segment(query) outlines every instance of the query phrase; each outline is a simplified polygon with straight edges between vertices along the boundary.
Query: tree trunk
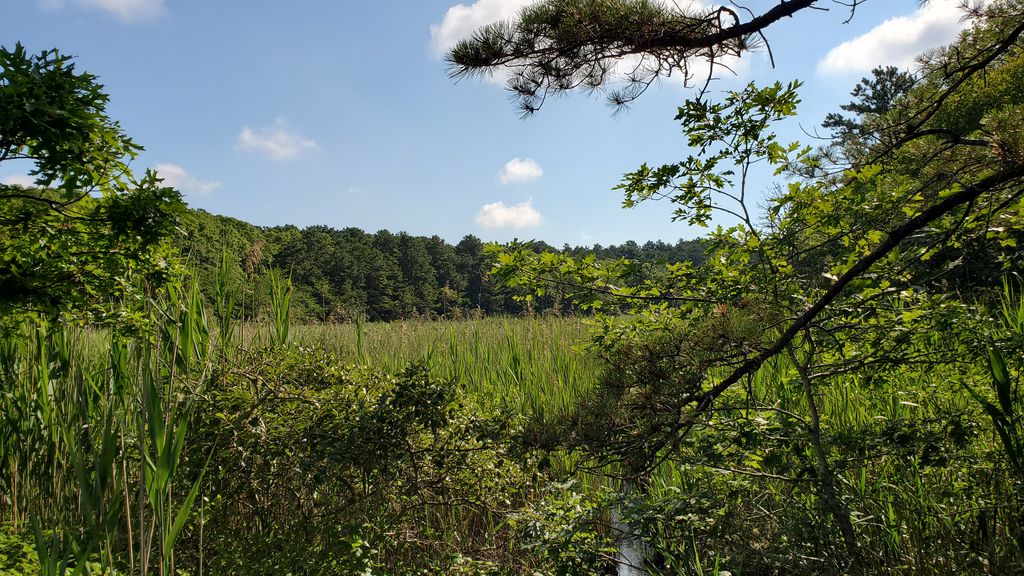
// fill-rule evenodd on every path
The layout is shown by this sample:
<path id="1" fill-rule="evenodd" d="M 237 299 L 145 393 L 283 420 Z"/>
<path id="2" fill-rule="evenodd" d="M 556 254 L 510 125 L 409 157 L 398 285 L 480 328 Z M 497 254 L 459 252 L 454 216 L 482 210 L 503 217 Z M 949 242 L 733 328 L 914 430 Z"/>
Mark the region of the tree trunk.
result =
<path id="1" fill-rule="evenodd" d="M 615 559 L 617 570 L 617 576 L 644 576 L 648 573 L 643 566 L 647 555 L 644 545 L 636 539 L 631 526 L 620 517 L 619 508 L 614 508 L 611 519 L 613 532 L 616 536 L 618 549 Z M 635 492 L 637 488 L 633 481 L 623 481 L 620 494 L 627 496 Z"/>
<path id="2" fill-rule="evenodd" d="M 850 562 L 847 573 L 859 574 L 861 569 L 859 548 L 849 509 L 840 497 L 836 488 L 835 479 L 828 461 L 821 437 L 820 417 L 813 392 L 812 384 L 808 368 L 814 353 L 813 343 L 806 363 L 800 362 L 792 347 L 788 348 L 789 354 L 798 371 L 808 405 L 810 420 L 809 424 L 812 447 L 817 461 L 817 475 L 823 498 L 834 520 L 840 529 Z"/>

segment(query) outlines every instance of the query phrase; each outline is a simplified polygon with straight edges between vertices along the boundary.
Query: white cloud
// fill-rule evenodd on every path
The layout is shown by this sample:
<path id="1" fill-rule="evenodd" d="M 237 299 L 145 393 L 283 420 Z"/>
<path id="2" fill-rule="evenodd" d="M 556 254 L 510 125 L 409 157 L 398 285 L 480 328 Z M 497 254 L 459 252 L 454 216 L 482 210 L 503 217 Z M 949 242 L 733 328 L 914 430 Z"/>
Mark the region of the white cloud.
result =
<path id="1" fill-rule="evenodd" d="M 540 165 L 532 159 L 528 158 L 525 159 L 515 158 L 505 164 L 498 176 L 500 180 L 503 184 L 519 183 L 529 183 L 537 180 L 543 175 L 543 171 Z"/>
<path id="2" fill-rule="evenodd" d="M 175 188 L 187 196 L 192 197 L 203 197 L 207 196 L 222 186 L 221 182 L 217 181 L 205 181 L 188 174 L 186 170 L 180 166 L 170 163 L 157 163 L 155 168 L 164 185 Z"/>
<path id="3" fill-rule="evenodd" d="M 713 69 L 710 60 L 700 57 L 688 58 L 687 63 L 688 78 L 680 69 L 673 70 L 671 76 L 661 76 L 659 80 L 668 86 L 690 88 L 703 86 L 710 75 L 714 79 L 727 79 L 736 77 L 741 78 L 745 76 L 751 67 L 751 59 L 757 56 L 751 53 L 747 53 L 740 57 L 725 55 L 717 58 Z M 629 77 L 632 72 L 639 66 L 645 65 L 642 58 L 636 55 L 621 58 L 612 69 L 611 78 L 615 81 L 621 82 Z M 652 59 L 645 63 L 648 67 L 658 65 Z"/>
<path id="4" fill-rule="evenodd" d="M 319 147 L 315 142 L 300 135 L 292 129 L 284 119 L 278 118 L 271 129 L 263 130 L 254 130 L 248 126 L 243 127 L 237 139 L 237 148 L 244 150 L 254 150 L 262 153 L 272 160 L 283 161 L 294 159 Z"/>
<path id="5" fill-rule="evenodd" d="M 0 183 L 10 186 L 18 186 L 28 188 L 35 187 L 35 178 L 25 175 L 10 175 L 0 180 Z"/>
<path id="6" fill-rule="evenodd" d="M 882 65 L 892 65 L 906 69 L 912 65 L 916 56 L 929 49 L 949 43 L 955 39 L 959 31 L 969 25 L 962 20 L 964 14 L 959 8 L 960 0 L 932 0 L 908 16 L 895 17 L 884 22 L 863 35 L 834 47 L 818 64 L 818 72 L 824 74 L 863 73 Z"/>
<path id="7" fill-rule="evenodd" d="M 499 21 L 515 17 L 522 8 L 537 0 L 478 0 L 471 5 L 459 4 L 450 7 L 446 12 L 440 24 L 430 25 L 431 38 L 430 46 L 436 57 L 441 57 L 459 41 L 469 37 L 477 28 Z"/>
<path id="8" fill-rule="evenodd" d="M 39 0 L 45 8 L 56 9 L 62 8 L 70 3 L 77 5 L 106 11 L 127 22 L 151 19 L 161 14 L 164 10 L 164 0 Z"/>
<path id="9" fill-rule="evenodd" d="M 486 229 L 503 228 L 526 228 L 539 226 L 542 218 L 540 213 L 532 206 L 532 198 L 524 202 L 510 206 L 505 205 L 503 201 L 484 205 L 478 212 L 475 218 L 476 224 Z"/>

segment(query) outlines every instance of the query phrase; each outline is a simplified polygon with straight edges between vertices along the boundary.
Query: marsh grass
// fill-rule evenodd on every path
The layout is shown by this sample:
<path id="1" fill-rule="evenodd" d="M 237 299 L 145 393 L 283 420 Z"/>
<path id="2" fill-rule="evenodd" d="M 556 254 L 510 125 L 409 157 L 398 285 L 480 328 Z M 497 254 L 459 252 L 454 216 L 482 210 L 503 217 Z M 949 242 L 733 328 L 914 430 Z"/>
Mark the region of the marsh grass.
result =
<path id="1" fill-rule="evenodd" d="M 254 349 L 323 348 L 343 362 L 395 374 L 413 362 L 423 362 L 432 377 L 452 382 L 482 408 L 502 410 L 542 422 L 573 414 L 581 399 L 599 385 L 603 365 L 583 348 L 590 335 L 587 323 L 579 318 L 540 317 L 291 326 L 287 317 L 288 285 L 275 284 L 274 323 L 241 325 L 234 317 L 234 297 L 219 287 L 214 322 L 209 322 L 195 286 L 174 287 L 157 312 L 159 329 L 147 337 L 128 339 L 106 332 L 47 325 L 27 326 L 21 335 L 0 340 L 0 366 L 4 382 L 1 443 L 0 520 L 33 534 L 43 574 L 128 572 L 173 574 L 175 544 L 197 505 L 206 454 L 189 453 L 188 420 L 217 361 L 231 367 Z M 1005 344 L 957 365 L 923 369 L 911 363 L 871 377 L 851 371 L 814 383 L 824 443 L 842 501 L 848 506 L 869 573 L 983 573 L 991 567 L 1011 566 L 1021 556 L 1022 480 L 1017 462 L 1021 448 L 1020 358 Z M 651 529 L 671 539 L 661 543 L 687 562 L 676 567 L 680 573 L 703 573 L 716 568 L 754 571 L 781 566 L 795 573 L 836 573 L 844 568 L 825 559 L 841 545 L 824 509 L 807 432 L 808 403 L 791 360 L 780 357 L 764 365 L 743 388 L 730 393 L 677 457 L 666 459 L 653 473 L 646 512 L 659 511 Z M 541 494 L 553 480 L 587 497 L 602 498 L 621 489 L 614 470 L 584 466 L 584 455 L 557 451 L 549 455 L 551 476 L 534 478 L 533 494 Z M 491 534 L 506 527 L 509 519 L 451 506 L 439 508 L 434 529 L 453 551 L 479 533 Z M 1024 330 L 1024 298 L 1010 285 L 994 314 L 1004 341 L 1019 341 Z M 188 459 L 192 477 L 175 480 L 183 457 Z M 714 448 L 714 459 L 699 451 Z"/>
<path id="2" fill-rule="evenodd" d="M 411 362 L 424 361 L 433 376 L 454 381 L 481 402 L 540 418 L 553 413 L 571 414 L 579 397 L 592 389 L 600 373 L 600 364 L 581 349 L 588 336 L 588 325 L 580 319 L 555 317 L 505 318 L 500 317 L 452 321 L 404 321 L 385 323 L 360 323 L 337 325 L 308 325 L 292 327 L 293 340 L 300 345 L 317 346 L 331 351 L 344 361 L 394 372 L 399 371 Z"/>
<path id="3" fill-rule="evenodd" d="M 998 558 L 1020 557 L 1019 532 L 1008 526 L 1020 516 L 1012 479 L 998 460 L 1000 436 L 987 425 L 979 404 L 957 381 L 985 382 L 984 361 L 957 366 L 923 370 L 912 363 L 875 378 L 856 373 L 836 375 L 814 385 L 824 442 L 842 501 L 849 507 L 866 566 L 919 573 L 976 571 Z M 797 417 L 784 432 L 793 452 L 782 457 L 785 463 L 769 462 L 778 455 L 727 449 L 724 464 L 693 464 L 693 456 L 667 460 L 651 475 L 652 496 L 696 501 L 687 521 L 721 530 L 756 530 L 766 540 L 745 544 L 795 571 L 843 570 L 814 555 L 842 543 L 825 513 L 817 476 L 808 467 L 813 460 L 805 425 L 809 407 L 799 385 L 796 369 L 787 358 L 777 358 L 755 373 L 747 390 L 737 390 L 714 416 L 715 426 L 695 435 L 728 436 L 732 425 L 739 434 L 745 424 L 783 412 Z M 582 349 L 590 331 L 583 319 L 545 318 L 490 318 L 452 322 L 409 321 L 388 323 L 293 327 L 292 334 L 297 344 L 327 347 L 349 362 L 397 370 L 409 362 L 424 359 L 434 375 L 456 381 L 475 397 L 538 420 L 572 414 L 580 399 L 594 389 L 601 376 L 601 363 Z M 553 469 L 572 476 L 574 489 L 596 496 L 620 490 L 614 468 L 584 467 L 580 454 L 550 453 Z M 724 542 L 692 534 L 687 552 L 693 559 L 686 570 L 718 565 Z M 1021 323 L 1018 302 L 1004 299 L 1001 310 L 1008 328 Z M 760 431 L 768 437 L 781 432 L 770 424 Z M 708 518 L 699 519 L 703 505 L 708 506 Z M 787 550 L 795 556 L 783 561 Z"/>
<path id="4" fill-rule="evenodd" d="M 39 319 L 26 320 L 19 334 L 7 334 L 0 344 L 0 370 L 4 382 L 0 399 L 0 465 L 4 466 L 0 481 L 0 520 L 18 530 L 32 532 L 42 576 L 107 573 L 126 570 L 134 574 L 175 574 L 174 546 L 195 504 L 200 480 L 185 488 L 185 494 L 175 493 L 193 403 L 208 376 L 210 365 L 210 337 L 202 301 L 195 285 L 173 285 L 151 311 L 155 319 L 149 331 L 129 337 L 117 333 L 89 331 Z"/>

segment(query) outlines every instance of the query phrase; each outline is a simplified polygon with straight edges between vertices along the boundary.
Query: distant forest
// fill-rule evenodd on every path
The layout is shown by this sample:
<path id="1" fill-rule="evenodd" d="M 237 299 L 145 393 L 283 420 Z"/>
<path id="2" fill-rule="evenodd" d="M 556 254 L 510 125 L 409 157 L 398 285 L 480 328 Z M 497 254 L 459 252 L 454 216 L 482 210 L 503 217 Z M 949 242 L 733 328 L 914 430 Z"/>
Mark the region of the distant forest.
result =
<path id="1" fill-rule="evenodd" d="M 214 286 L 223 260 L 234 282 L 242 285 L 245 301 L 241 303 L 245 317 L 259 317 L 268 307 L 272 271 L 280 277 L 290 278 L 293 286 L 293 317 L 308 322 L 385 321 L 401 319 L 537 313 L 571 314 L 579 311 L 555 293 L 526 303 L 515 300 L 512 293 L 489 278 L 495 257 L 485 250 L 486 243 L 470 234 L 453 246 L 438 236 L 426 237 L 381 230 L 371 234 L 357 228 L 336 229 L 325 226 L 313 226 L 301 229 L 293 225 L 264 227 L 198 210 L 190 210 L 182 222 L 183 232 L 176 241 L 203 286 Z M 564 246 L 560 249 L 538 240 L 529 245 L 534 251 L 564 253 L 577 257 L 592 253 L 600 260 L 628 259 L 639 264 L 628 281 L 639 284 L 652 273 L 665 273 L 655 264 L 689 261 L 699 265 L 707 258 L 702 240 L 680 240 L 673 245 L 659 240 L 639 244 L 631 240 L 620 245 Z"/>

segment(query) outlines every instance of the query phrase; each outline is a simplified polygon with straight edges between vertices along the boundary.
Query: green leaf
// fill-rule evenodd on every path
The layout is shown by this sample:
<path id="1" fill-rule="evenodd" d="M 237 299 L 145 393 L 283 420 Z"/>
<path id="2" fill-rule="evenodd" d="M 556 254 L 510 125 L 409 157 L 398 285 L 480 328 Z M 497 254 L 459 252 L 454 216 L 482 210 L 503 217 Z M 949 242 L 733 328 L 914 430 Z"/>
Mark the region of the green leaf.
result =
<path id="1" fill-rule="evenodd" d="M 164 542 L 164 554 L 169 557 L 174 545 L 181 531 L 185 525 L 193 507 L 206 471 L 213 454 L 212 450 L 199 476 L 192 486 L 185 500 L 182 504 L 177 513 L 170 532 L 167 536 Z"/>
<path id="2" fill-rule="evenodd" d="M 1002 408 L 1003 413 L 1012 420 L 1012 416 L 1014 411 L 1011 398 L 1011 378 L 1002 354 L 993 344 L 988 347 L 988 363 L 993 379 L 998 399 Z"/>

